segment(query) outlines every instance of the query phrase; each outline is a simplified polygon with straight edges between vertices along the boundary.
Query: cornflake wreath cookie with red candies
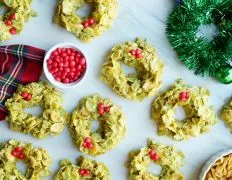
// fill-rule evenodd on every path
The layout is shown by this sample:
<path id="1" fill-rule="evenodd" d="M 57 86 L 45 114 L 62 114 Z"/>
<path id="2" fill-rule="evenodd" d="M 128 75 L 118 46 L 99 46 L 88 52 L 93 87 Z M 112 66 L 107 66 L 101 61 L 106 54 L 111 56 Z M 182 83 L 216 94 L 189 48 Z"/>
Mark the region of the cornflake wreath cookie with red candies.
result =
<path id="1" fill-rule="evenodd" d="M 137 39 L 136 38 L 135 42 L 127 42 L 123 44 L 120 44 L 114 47 L 108 57 L 107 61 L 103 65 L 101 72 L 101 79 L 119 95 L 125 98 L 135 100 L 142 100 L 147 97 L 153 96 L 160 88 L 162 84 L 161 81 L 161 77 L 164 67 L 163 63 L 162 63 L 157 55 L 156 49 L 149 44 L 145 40 Z M 136 73 L 125 74 L 122 67 L 122 63 L 136 69 Z"/>
<path id="2" fill-rule="evenodd" d="M 211 126 L 217 123 L 217 117 L 213 107 L 209 103 L 209 99 L 210 93 L 207 89 L 200 87 L 194 87 L 186 86 L 182 80 L 180 80 L 176 83 L 166 92 L 161 93 L 155 100 L 152 105 L 152 116 L 153 120 L 157 122 L 158 128 L 158 135 L 166 135 L 178 141 L 182 140 L 186 140 L 193 136 L 199 135 L 208 131 Z M 175 114 L 177 107 L 182 107 L 184 110 L 186 115 L 186 119 L 179 121 L 175 119 Z"/>
<path id="3" fill-rule="evenodd" d="M 51 159 L 48 154 L 46 150 L 41 148 L 37 148 L 33 147 L 33 145 L 29 143 L 24 143 L 14 140 L 10 140 L 9 142 L 3 143 L 0 144 L 0 178 L 6 180 L 27 180 L 29 179 L 34 180 L 38 180 L 43 177 L 48 176 L 51 174 L 49 167 L 51 164 Z M 17 166 L 17 162 L 18 162 L 21 161 L 27 165 L 27 168 L 24 174 L 23 174 L 18 170 Z"/>
<path id="4" fill-rule="evenodd" d="M 166 146 L 155 142 L 151 140 L 148 141 L 148 146 L 140 149 L 141 150 L 132 151 L 129 155 L 129 160 L 127 164 L 129 171 L 129 180 L 139 180 L 143 179 L 150 180 L 157 180 L 161 179 L 170 180 L 183 180 L 184 178 L 182 174 L 179 170 L 179 168 L 183 166 L 184 154 L 181 152 L 176 150 L 174 147 L 170 146 Z M 152 173 L 148 171 L 149 165 L 153 163 L 156 164 L 162 168 L 160 176 Z"/>
<path id="5" fill-rule="evenodd" d="M 73 33 L 78 38 L 84 41 L 89 41 L 95 37 L 99 36 L 105 31 L 111 27 L 113 21 L 117 15 L 117 13 L 118 5 L 117 0 L 103 0 L 105 1 L 99 0 L 59 0 L 54 18 L 54 23 L 55 23 L 63 27 L 68 31 Z M 82 7 L 85 3 L 90 5 L 93 6 L 94 10 L 91 14 L 91 16 L 82 18 L 76 14 L 76 10 Z"/>
<path id="6" fill-rule="evenodd" d="M 25 133 L 29 133 L 37 138 L 41 139 L 46 137 L 49 135 L 57 135 L 61 133 L 68 122 L 69 116 L 64 110 L 62 106 L 63 99 L 62 98 L 62 94 L 57 90 L 44 82 L 39 82 L 37 83 L 35 82 L 24 86 L 20 84 L 17 90 L 14 94 L 12 98 L 8 99 L 5 104 L 8 111 L 7 119 L 9 123 L 10 128 L 15 131 Z M 26 108 L 31 108 L 33 107 L 40 107 L 43 111 L 41 116 L 35 116 L 25 111 Z"/>
<path id="7" fill-rule="evenodd" d="M 31 4 L 32 0 L 1 0 L 0 3 L 0 8 L 3 7 L 7 8 L 6 9 L 6 12 L 1 16 L 0 14 L 0 42 L 11 39 L 13 34 L 14 35 L 20 33 L 23 31 L 23 27 L 26 20 L 27 22 L 31 16 L 35 16 L 36 15 L 35 12 L 33 12 L 31 8 Z"/>
<path id="8" fill-rule="evenodd" d="M 81 157 L 77 159 L 77 165 L 72 164 L 72 162 L 66 159 L 61 161 L 60 164 L 61 167 L 57 174 L 56 173 L 55 180 L 80 180 L 87 178 L 86 179 L 106 180 L 110 180 L 111 178 L 111 176 L 109 170 L 106 165 L 100 162 L 93 160 L 86 159 L 82 157 Z"/>
<path id="9" fill-rule="evenodd" d="M 82 98 L 79 103 L 76 109 L 72 114 L 72 116 L 69 125 L 70 132 L 74 143 L 79 150 L 84 153 L 95 156 L 98 155 L 103 154 L 110 150 L 120 143 L 120 141 L 124 138 L 126 131 L 126 119 L 124 114 L 119 106 L 114 105 L 110 99 L 105 99 L 101 98 L 97 93 L 95 95 Z M 91 126 L 94 120 L 99 121 L 99 129 L 95 132 L 91 132 Z"/>

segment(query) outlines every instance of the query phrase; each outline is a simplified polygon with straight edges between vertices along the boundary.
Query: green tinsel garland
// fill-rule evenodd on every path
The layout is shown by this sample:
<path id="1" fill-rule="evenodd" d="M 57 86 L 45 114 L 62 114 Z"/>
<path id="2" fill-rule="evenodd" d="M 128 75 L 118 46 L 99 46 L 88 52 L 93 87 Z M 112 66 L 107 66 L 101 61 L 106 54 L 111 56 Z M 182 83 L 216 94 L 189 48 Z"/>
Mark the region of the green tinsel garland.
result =
<path id="1" fill-rule="evenodd" d="M 196 75 L 217 77 L 221 82 L 226 83 L 232 83 L 232 68 L 230 62 L 232 58 L 232 0 L 183 0 L 180 4 L 176 6 L 174 10 L 170 15 L 168 19 L 167 30 L 167 34 L 168 38 L 174 49 L 177 53 L 179 58 L 188 69 L 194 70 Z M 215 24 L 218 30 L 218 34 L 213 40 L 209 42 L 205 38 L 201 37 L 196 37 L 197 32 L 200 26 L 208 24 Z M 227 80 L 219 78 L 227 78 Z M 220 72 L 222 74 L 217 74 Z"/>

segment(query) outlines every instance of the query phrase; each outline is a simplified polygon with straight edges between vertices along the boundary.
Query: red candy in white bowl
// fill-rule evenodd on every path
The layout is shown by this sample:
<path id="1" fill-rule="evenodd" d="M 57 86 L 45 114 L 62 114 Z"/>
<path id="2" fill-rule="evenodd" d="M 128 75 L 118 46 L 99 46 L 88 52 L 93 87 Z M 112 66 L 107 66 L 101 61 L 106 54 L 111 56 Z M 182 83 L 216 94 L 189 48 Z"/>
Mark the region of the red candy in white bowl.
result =
<path id="1" fill-rule="evenodd" d="M 87 63 L 86 58 L 82 51 L 79 50 L 76 45 L 70 44 L 59 44 L 48 51 L 45 57 L 44 64 L 44 71 L 46 76 L 51 83 L 60 88 L 68 88 L 73 87 L 80 83 L 84 78 L 86 74 L 87 70 Z"/>

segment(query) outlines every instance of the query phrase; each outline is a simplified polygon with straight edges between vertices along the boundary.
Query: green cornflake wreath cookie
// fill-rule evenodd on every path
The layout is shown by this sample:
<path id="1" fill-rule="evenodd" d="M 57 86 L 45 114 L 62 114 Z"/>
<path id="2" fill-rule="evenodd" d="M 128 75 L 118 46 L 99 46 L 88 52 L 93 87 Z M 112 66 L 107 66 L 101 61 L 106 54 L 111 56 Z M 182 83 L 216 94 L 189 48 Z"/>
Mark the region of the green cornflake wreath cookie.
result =
<path id="1" fill-rule="evenodd" d="M 110 54 L 109 54 L 107 62 L 103 65 L 101 73 L 101 79 L 116 92 L 116 93 L 125 98 L 136 100 L 142 100 L 147 97 L 154 95 L 157 90 L 162 86 L 160 81 L 164 66 L 158 57 L 155 48 L 150 45 L 144 40 L 136 39 L 135 42 L 127 42 L 123 44 L 120 44 L 113 48 Z M 135 68 L 136 73 L 131 73 L 127 75 L 123 72 L 122 63 L 123 63 L 131 67 Z"/>
<path id="2" fill-rule="evenodd" d="M 23 31 L 23 27 L 26 20 L 27 22 L 31 16 L 35 16 L 35 14 L 32 10 L 31 8 L 31 4 L 32 0 L 2 0 L 0 3 L 0 8 L 3 7 L 7 8 L 6 9 L 6 13 L 3 15 L 1 16 L 0 14 L 0 42 L 11 39 L 14 34 L 20 33 Z"/>
<path id="3" fill-rule="evenodd" d="M 209 105 L 209 99 L 210 93 L 207 89 L 199 87 L 189 87 L 184 85 L 183 81 L 180 80 L 172 87 L 166 92 L 160 94 L 157 98 L 152 105 L 152 116 L 153 120 L 157 122 L 158 126 L 158 135 L 165 135 L 169 136 L 175 140 L 187 140 L 192 136 L 196 136 L 208 131 L 211 126 L 217 123 L 217 119 L 216 114 L 213 107 Z M 175 111 L 178 106 L 182 107 L 186 114 L 186 119 L 182 121 L 175 120 Z"/>
<path id="4" fill-rule="evenodd" d="M 49 167 L 51 164 L 51 160 L 46 150 L 41 148 L 34 148 L 32 144 L 28 143 L 28 144 L 24 143 L 14 140 L 10 140 L 9 142 L 3 143 L 0 144 L 0 179 L 3 180 L 38 180 L 42 177 L 49 176 L 51 173 L 49 169 Z M 18 161 L 23 161 L 27 166 L 27 168 L 25 174 L 23 174 L 17 169 L 17 165 L 16 165 Z"/>
<path id="5" fill-rule="evenodd" d="M 99 155 L 104 153 L 115 147 L 124 137 L 126 132 L 126 120 L 125 116 L 120 107 L 113 104 L 111 100 L 107 99 L 103 99 L 97 94 L 82 98 L 79 104 L 76 109 L 72 114 L 71 120 L 69 124 L 71 135 L 74 143 L 78 149 L 82 152 L 92 155 Z M 95 132 L 91 132 L 91 125 L 94 120 L 99 121 L 99 129 Z"/>
<path id="6" fill-rule="evenodd" d="M 129 169 L 129 180 L 162 180 L 183 180 L 184 179 L 183 175 L 179 172 L 179 168 L 183 165 L 184 155 L 181 151 L 176 151 L 174 147 L 170 146 L 165 146 L 161 144 L 155 142 L 151 140 L 148 141 L 148 146 L 136 151 L 132 151 L 129 155 L 128 167 Z M 152 163 L 158 165 L 162 168 L 161 172 L 162 173 L 158 176 L 148 171 L 149 165 Z"/>
<path id="7" fill-rule="evenodd" d="M 113 21 L 117 15 L 117 13 L 118 5 L 117 0 L 103 0 L 105 1 L 99 0 L 59 0 L 54 18 L 54 23 L 55 23 L 67 29 L 67 31 L 74 33 L 76 37 L 84 41 L 88 41 L 94 38 L 95 37 L 99 36 L 105 31 L 111 27 Z M 89 4 L 94 7 L 94 11 L 92 12 L 91 17 L 86 17 L 82 18 L 76 14 L 76 10 L 82 7 L 85 3 Z"/>
<path id="8" fill-rule="evenodd" d="M 105 164 L 98 162 L 94 160 L 89 160 L 82 157 L 80 157 L 77 161 L 77 165 L 73 165 L 72 162 L 66 159 L 61 161 L 60 163 L 61 167 L 55 177 L 55 180 L 80 180 L 85 179 L 104 180 L 110 180 L 111 178 L 110 172 L 109 171 Z"/>
<path id="9" fill-rule="evenodd" d="M 226 105 L 225 105 L 221 115 L 222 118 L 230 130 L 232 131 L 232 100 Z"/>
<path id="10" fill-rule="evenodd" d="M 62 103 L 63 101 L 61 93 L 44 82 L 39 82 L 37 83 L 32 83 L 24 86 L 20 84 L 17 90 L 14 94 L 12 98 L 8 99 L 6 103 L 6 106 L 9 112 L 7 119 L 9 123 L 11 129 L 20 132 L 26 133 L 30 133 L 34 136 L 41 139 L 46 137 L 49 135 L 56 135 L 62 132 L 69 119 L 69 115 L 66 113 L 62 107 Z M 25 108 L 30 108 L 38 106 L 44 111 L 40 117 L 34 116 L 26 112 L 25 113 Z"/>

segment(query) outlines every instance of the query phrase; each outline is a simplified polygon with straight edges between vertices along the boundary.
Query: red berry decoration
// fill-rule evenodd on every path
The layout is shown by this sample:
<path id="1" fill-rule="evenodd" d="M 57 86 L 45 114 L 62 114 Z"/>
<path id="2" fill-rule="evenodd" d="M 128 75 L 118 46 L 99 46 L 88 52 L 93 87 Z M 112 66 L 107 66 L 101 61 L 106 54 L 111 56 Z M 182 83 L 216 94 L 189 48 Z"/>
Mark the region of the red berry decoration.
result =
<path id="1" fill-rule="evenodd" d="M 142 58 L 143 57 L 142 52 L 143 51 L 139 48 L 135 48 L 137 49 L 133 49 L 129 51 L 131 55 L 137 58 L 138 59 Z"/>
<path id="2" fill-rule="evenodd" d="M 105 106 L 104 109 L 104 111 L 108 113 L 110 111 L 110 107 L 109 106 Z"/>
<path id="3" fill-rule="evenodd" d="M 90 27 L 89 26 L 89 25 L 88 21 L 84 21 L 82 24 L 84 28 Z"/>
<path id="4" fill-rule="evenodd" d="M 21 94 L 21 96 L 22 96 L 24 100 L 29 101 L 32 99 L 32 94 L 29 93 L 25 91 L 24 90 Z"/>
<path id="5" fill-rule="evenodd" d="M 136 50 L 132 49 L 131 51 L 130 49 L 130 54 L 133 56 L 137 55 L 136 54 Z"/>
<path id="6" fill-rule="evenodd" d="M 9 19 L 11 20 L 15 20 L 15 13 L 11 13 L 13 14 L 10 14 Z"/>
<path id="7" fill-rule="evenodd" d="M 187 101 L 188 100 L 190 96 L 190 92 L 188 91 L 184 91 L 180 93 L 179 96 L 180 101 Z"/>
<path id="8" fill-rule="evenodd" d="M 24 99 L 25 98 L 28 96 L 28 93 L 24 91 L 21 93 L 21 95 Z"/>
<path id="9" fill-rule="evenodd" d="M 93 147 L 92 139 L 90 137 L 86 137 L 84 140 L 83 144 L 82 145 L 83 147 L 88 149 L 92 149 Z"/>
<path id="10" fill-rule="evenodd" d="M 17 156 L 17 152 L 14 150 L 10 153 L 15 157 Z"/>
<path id="11" fill-rule="evenodd" d="M 25 154 L 24 156 L 23 148 L 21 147 L 17 147 L 11 152 L 12 156 L 13 156 L 21 160 L 25 159 Z"/>
<path id="12" fill-rule="evenodd" d="M 12 24 L 11 20 L 6 20 L 5 23 L 7 26 L 11 26 Z"/>
<path id="13" fill-rule="evenodd" d="M 17 34 L 17 29 L 13 27 L 13 28 L 10 29 L 9 32 L 14 35 L 15 34 Z"/>
<path id="14" fill-rule="evenodd" d="M 95 19 L 94 18 L 90 18 L 89 20 L 88 18 L 88 21 L 90 25 L 94 25 L 95 23 Z"/>
<path id="15" fill-rule="evenodd" d="M 109 112 L 110 111 L 110 107 L 109 106 L 105 106 L 104 104 L 100 102 L 99 104 L 98 102 L 98 113 L 100 116 L 104 115 L 104 114 Z"/>
<path id="16" fill-rule="evenodd" d="M 79 80 L 85 72 L 86 68 L 86 60 L 84 56 L 78 51 L 74 49 L 70 48 L 59 48 L 52 52 L 50 57 L 47 61 L 47 63 L 48 71 L 53 75 L 54 79 L 65 84 L 73 83 L 74 82 Z"/>
<path id="17" fill-rule="evenodd" d="M 94 18 L 90 18 L 84 21 L 83 22 L 82 24 L 84 28 L 86 28 L 90 26 L 93 26 L 96 22 Z"/>
<path id="18" fill-rule="evenodd" d="M 30 101 L 32 98 L 32 94 L 28 94 L 24 99 L 27 101 Z"/>
<path id="19" fill-rule="evenodd" d="M 152 149 L 149 151 L 150 158 L 153 160 L 157 161 L 159 158 L 158 154 Z"/>
<path id="20" fill-rule="evenodd" d="M 90 170 L 86 169 L 79 169 L 79 174 L 83 177 L 88 176 L 90 174 Z"/>

